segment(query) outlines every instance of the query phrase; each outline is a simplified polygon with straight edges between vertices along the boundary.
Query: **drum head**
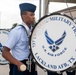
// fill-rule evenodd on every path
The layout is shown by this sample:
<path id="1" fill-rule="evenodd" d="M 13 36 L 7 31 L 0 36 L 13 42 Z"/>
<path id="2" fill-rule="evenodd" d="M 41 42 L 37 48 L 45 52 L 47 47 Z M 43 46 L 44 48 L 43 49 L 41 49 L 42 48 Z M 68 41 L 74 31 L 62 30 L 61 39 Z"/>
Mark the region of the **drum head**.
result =
<path id="1" fill-rule="evenodd" d="M 5 43 L 8 37 L 8 33 L 10 33 L 6 30 L 2 29 L 1 31 L 0 29 L 0 64 L 5 64 L 10 63 L 2 57 L 2 50 Z"/>
<path id="2" fill-rule="evenodd" d="M 57 14 L 53 14 L 49 15 L 40 19 L 39 21 L 35 26 L 32 32 L 30 39 L 30 45 L 32 54 L 34 58 L 37 62 L 39 66 L 47 70 L 52 71 L 63 71 L 71 67 L 76 61 L 76 28 L 75 24 L 71 18 L 65 15 Z"/>

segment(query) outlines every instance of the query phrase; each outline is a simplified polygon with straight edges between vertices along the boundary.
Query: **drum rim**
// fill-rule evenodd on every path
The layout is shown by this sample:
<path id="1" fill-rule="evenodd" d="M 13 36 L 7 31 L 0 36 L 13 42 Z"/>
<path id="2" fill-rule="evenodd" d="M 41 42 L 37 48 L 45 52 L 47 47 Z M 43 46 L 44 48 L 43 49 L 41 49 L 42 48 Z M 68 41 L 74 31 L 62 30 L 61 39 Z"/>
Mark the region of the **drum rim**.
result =
<path id="1" fill-rule="evenodd" d="M 38 20 L 38 21 L 33 28 L 31 32 L 31 34 L 29 38 L 29 43 L 31 55 L 32 55 L 37 65 L 43 69 L 49 71 L 53 72 L 57 72 L 58 71 L 53 71 L 45 68 L 38 63 L 33 54 L 31 46 L 31 38 L 35 28 L 37 25 L 38 24 L 45 18 L 53 15 L 59 15 L 67 17 L 73 21 L 74 23 L 73 18 L 70 17 L 70 16 L 56 12 L 57 13 L 52 13 L 48 15 L 43 16 L 42 18 Z M 70 67 L 66 69 L 59 72 L 69 71 L 68 70 L 68 69 L 72 68 Z"/>

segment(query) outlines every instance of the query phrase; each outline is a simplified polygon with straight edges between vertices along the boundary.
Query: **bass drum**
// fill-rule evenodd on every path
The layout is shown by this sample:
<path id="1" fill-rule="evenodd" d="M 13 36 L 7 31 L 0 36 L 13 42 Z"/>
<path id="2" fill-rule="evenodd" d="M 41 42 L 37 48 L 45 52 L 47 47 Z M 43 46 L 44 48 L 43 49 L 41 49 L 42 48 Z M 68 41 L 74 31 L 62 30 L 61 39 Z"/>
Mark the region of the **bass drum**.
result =
<path id="1" fill-rule="evenodd" d="M 0 64 L 4 65 L 10 63 L 2 57 L 2 53 L 3 47 L 8 37 L 8 33 L 10 32 L 4 29 L 0 29 Z"/>
<path id="2" fill-rule="evenodd" d="M 31 52 L 35 60 L 40 67 L 47 70 L 54 72 L 60 71 L 64 71 L 70 69 L 72 69 L 73 64 L 75 64 L 76 60 L 76 26 L 72 19 L 69 16 L 58 13 L 52 13 L 54 14 L 47 15 L 41 18 L 38 22 L 34 27 L 32 31 L 32 33 L 30 37 L 30 46 Z"/>

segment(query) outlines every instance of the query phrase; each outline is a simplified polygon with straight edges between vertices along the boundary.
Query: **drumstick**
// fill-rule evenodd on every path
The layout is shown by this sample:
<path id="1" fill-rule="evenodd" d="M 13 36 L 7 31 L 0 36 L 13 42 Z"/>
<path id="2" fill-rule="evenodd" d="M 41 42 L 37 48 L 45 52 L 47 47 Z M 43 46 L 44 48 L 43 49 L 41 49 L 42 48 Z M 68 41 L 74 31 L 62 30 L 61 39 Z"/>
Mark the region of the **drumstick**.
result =
<path id="1" fill-rule="evenodd" d="M 21 72 L 22 71 L 25 71 L 26 69 L 26 65 L 22 64 L 20 67 Z"/>

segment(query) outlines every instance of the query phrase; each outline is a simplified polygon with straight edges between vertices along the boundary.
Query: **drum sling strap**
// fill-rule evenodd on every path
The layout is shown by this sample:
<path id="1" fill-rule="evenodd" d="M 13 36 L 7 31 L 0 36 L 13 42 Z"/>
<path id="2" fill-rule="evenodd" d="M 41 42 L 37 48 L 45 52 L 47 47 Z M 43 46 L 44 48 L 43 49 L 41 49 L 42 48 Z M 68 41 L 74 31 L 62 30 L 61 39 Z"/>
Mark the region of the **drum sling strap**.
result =
<path id="1" fill-rule="evenodd" d="M 32 56 L 31 58 L 31 54 L 29 54 L 28 59 L 27 63 L 26 61 L 27 67 L 27 68 L 29 71 L 29 75 L 39 75 L 37 73 L 36 66 L 35 61 L 34 63 Z M 26 30 L 26 33 L 29 39 L 28 33 L 26 29 L 23 25 L 18 25 L 21 26 Z"/>

